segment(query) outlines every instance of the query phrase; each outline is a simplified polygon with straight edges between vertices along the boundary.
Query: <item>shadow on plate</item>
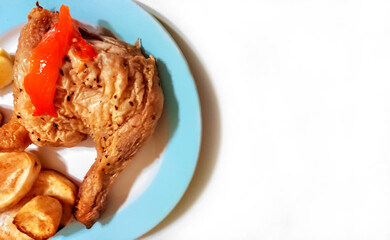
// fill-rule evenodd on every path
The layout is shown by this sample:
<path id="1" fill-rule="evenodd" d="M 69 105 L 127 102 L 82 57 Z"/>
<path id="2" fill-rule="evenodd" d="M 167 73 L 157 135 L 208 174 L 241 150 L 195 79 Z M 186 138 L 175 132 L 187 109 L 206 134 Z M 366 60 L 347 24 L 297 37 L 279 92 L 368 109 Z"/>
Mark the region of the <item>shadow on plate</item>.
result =
<path id="1" fill-rule="evenodd" d="M 3 124 L 9 122 L 12 116 L 14 111 L 13 110 L 13 106 L 11 101 L 8 106 L 1 105 L 0 110 L 0 112 L 3 116 Z M 0 96 L 4 96 L 10 94 L 12 94 L 13 90 L 13 84 L 11 84 L 6 87 L 2 89 L 0 89 Z"/>
<path id="2" fill-rule="evenodd" d="M 3 118 L 3 124 L 8 123 L 10 120 L 12 116 L 14 111 L 13 110 L 13 109 L 5 107 L 1 106 L 3 107 L 0 107 L 0 113 L 2 114 Z"/>
<path id="3" fill-rule="evenodd" d="M 12 93 L 13 89 L 13 84 L 11 84 L 2 89 L 0 89 L 0 96 L 3 96 L 7 94 Z"/>
<path id="4" fill-rule="evenodd" d="M 61 156 L 58 152 L 60 150 L 64 148 L 58 147 L 42 147 L 32 150 L 28 150 L 31 152 L 35 154 L 39 159 L 42 165 L 42 169 L 50 169 L 55 170 L 64 175 L 77 185 L 80 185 L 80 181 L 77 179 L 68 174 L 67 166 L 64 162 L 63 158 Z"/>
<path id="5" fill-rule="evenodd" d="M 175 41 L 185 57 L 189 66 L 197 87 L 200 100 L 202 115 L 202 140 L 200 153 L 196 169 L 192 180 L 186 192 L 180 201 L 171 213 L 166 218 L 150 231 L 143 236 L 146 237 L 158 232 L 178 219 L 194 204 L 201 195 L 203 191 L 210 179 L 214 170 L 219 151 L 220 139 L 220 128 L 221 122 L 218 104 L 215 92 L 210 78 L 201 62 L 188 41 L 184 38 L 182 33 L 168 20 L 156 11 L 136 0 L 137 4 L 157 19 L 169 33 Z"/>

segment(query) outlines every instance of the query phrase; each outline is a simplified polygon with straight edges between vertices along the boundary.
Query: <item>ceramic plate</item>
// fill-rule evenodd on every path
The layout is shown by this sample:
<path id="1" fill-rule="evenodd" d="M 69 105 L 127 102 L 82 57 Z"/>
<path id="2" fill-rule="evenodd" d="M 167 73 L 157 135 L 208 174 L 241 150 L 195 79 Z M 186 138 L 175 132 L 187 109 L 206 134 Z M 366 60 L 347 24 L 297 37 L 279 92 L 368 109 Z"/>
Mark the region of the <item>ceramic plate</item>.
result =
<path id="1" fill-rule="evenodd" d="M 94 0 L 93 4 L 87 0 L 68 0 L 66 1 L 41 1 L 40 5 L 50 10 L 58 10 L 61 4 L 65 4 L 69 6 L 72 17 L 93 26 L 106 28 L 123 40 L 129 43 L 134 43 L 139 37 L 147 54 L 151 54 L 157 58 L 159 72 L 165 97 L 165 107 L 164 112 L 153 136 L 119 177 L 112 188 L 108 197 L 108 207 L 101 219 L 89 231 L 81 224 L 75 221 L 65 228 L 58 232 L 54 239 L 134 239 L 147 232 L 161 221 L 174 207 L 184 193 L 191 179 L 196 166 L 201 138 L 201 121 L 199 101 L 194 81 L 184 58 L 174 41 L 158 22 L 133 2 L 126 0 Z M 59 170 L 79 184 L 97 155 L 91 139 L 87 140 L 73 148 L 59 148 L 30 146 L 27 150 L 35 153 L 40 157 L 43 167 Z M 35 0 L 0 1 L 0 47 L 4 48 L 11 53 L 15 52 L 20 29 L 27 20 L 27 15 L 31 9 L 35 7 Z M 0 90 L 0 111 L 9 119 L 12 113 L 12 87 Z"/>

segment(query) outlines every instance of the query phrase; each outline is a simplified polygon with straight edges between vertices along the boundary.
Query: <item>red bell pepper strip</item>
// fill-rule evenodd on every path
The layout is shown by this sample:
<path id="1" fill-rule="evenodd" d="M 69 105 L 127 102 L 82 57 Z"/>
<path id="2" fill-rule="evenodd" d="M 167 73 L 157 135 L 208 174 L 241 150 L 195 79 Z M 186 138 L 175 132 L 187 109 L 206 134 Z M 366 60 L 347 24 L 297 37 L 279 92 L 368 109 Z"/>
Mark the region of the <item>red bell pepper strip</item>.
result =
<path id="1" fill-rule="evenodd" d="M 41 41 L 33 51 L 30 61 L 30 70 L 24 80 L 24 85 L 26 92 L 30 97 L 35 109 L 33 115 L 38 116 L 46 113 L 53 117 L 58 117 L 54 105 L 54 97 L 56 89 L 56 83 L 59 76 L 61 67 L 63 63 L 63 59 L 69 50 L 72 44 L 74 44 L 76 55 L 83 61 L 87 61 L 96 57 L 96 53 L 92 47 L 82 38 L 80 32 L 74 27 L 68 6 L 61 5 L 59 13 L 59 20 L 43 37 Z"/>
<path id="2" fill-rule="evenodd" d="M 76 36 L 73 38 L 72 47 L 73 45 L 75 55 L 80 59 L 80 60 L 85 62 L 95 58 L 97 55 L 92 46 L 85 41 L 78 30 L 75 30 L 74 35 Z"/>

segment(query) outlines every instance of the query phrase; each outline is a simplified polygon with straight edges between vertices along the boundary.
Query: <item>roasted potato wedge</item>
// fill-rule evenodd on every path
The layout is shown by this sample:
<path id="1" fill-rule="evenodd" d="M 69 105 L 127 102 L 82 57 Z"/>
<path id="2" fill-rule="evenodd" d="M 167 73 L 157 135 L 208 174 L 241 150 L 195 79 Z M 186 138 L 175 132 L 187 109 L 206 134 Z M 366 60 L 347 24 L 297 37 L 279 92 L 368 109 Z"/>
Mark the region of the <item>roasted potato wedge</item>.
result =
<path id="1" fill-rule="evenodd" d="M 24 152 L 13 152 L 11 153 L 0 153 L 0 212 L 2 212 L 18 203 L 31 189 L 37 178 L 39 174 L 41 167 L 40 162 L 36 156 L 30 153 Z"/>
<path id="2" fill-rule="evenodd" d="M 53 170 L 42 170 L 39 175 L 35 183 L 30 192 L 30 194 L 37 195 L 45 195 L 53 197 L 57 199 L 61 202 L 63 209 L 62 220 L 61 218 L 60 228 L 65 227 L 73 218 L 72 210 L 76 200 L 77 192 L 77 186 L 67 178 L 63 175 Z"/>
<path id="3" fill-rule="evenodd" d="M 25 197 L 12 207 L 1 213 L 0 214 L 0 240 L 33 240 L 32 238 L 25 234 L 19 231 L 15 225 L 13 223 L 14 218 L 19 211 L 25 204 L 31 200 L 31 197 Z"/>
<path id="4" fill-rule="evenodd" d="M 18 120 L 17 116 L 14 114 L 9 122 L 8 122 L 1 126 L 0 131 L 0 152 L 22 152 L 31 144 L 31 140 L 29 136 L 29 133 L 25 128 Z"/>
<path id="5" fill-rule="evenodd" d="M 59 226 L 62 215 L 62 206 L 60 202 L 56 199 L 52 197 L 48 196 L 41 196 L 43 195 L 35 197 L 21 208 L 14 218 L 13 222 L 18 229 L 22 232 L 35 239 L 47 239 L 52 236 L 56 233 Z"/>

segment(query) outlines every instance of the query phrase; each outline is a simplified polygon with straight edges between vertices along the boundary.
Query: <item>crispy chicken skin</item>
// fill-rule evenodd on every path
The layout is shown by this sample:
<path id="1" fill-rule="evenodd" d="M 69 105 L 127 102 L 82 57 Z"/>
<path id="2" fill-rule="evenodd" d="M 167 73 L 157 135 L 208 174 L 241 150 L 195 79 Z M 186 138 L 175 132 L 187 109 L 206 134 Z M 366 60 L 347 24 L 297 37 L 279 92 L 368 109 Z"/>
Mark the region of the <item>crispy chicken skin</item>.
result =
<path id="1" fill-rule="evenodd" d="M 118 175 L 126 166 L 134 155 L 153 132 L 162 112 L 164 100 L 156 65 L 155 60 L 152 56 L 144 57 L 138 42 L 134 45 L 130 45 L 112 38 L 93 34 L 82 30 L 83 36 L 93 47 L 98 55 L 92 62 L 85 63 L 76 58 L 72 46 L 64 60 L 57 83 L 54 104 L 59 117 L 52 117 L 46 114 L 39 116 L 33 116 L 34 109 L 29 96 L 24 90 L 23 83 L 29 69 L 29 58 L 42 37 L 58 20 L 58 14 L 39 7 L 32 10 L 28 16 L 29 21 L 22 29 L 16 54 L 14 73 L 14 103 L 16 119 L 28 133 L 29 137 L 33 143 L 39 146 L 74 146 L 89 135 L 94 139 L 97 152 L 97 158 L 86 175 L 79 189 L 78 198 L 74 211 L 75 218 L 89 228 L 96 222 L 104 209 L 106 197 L 112 184 Z"/>

